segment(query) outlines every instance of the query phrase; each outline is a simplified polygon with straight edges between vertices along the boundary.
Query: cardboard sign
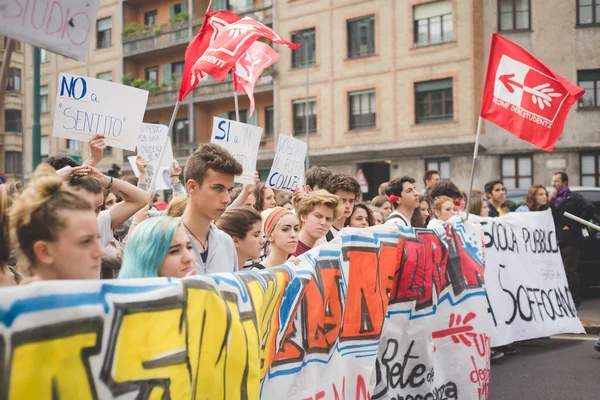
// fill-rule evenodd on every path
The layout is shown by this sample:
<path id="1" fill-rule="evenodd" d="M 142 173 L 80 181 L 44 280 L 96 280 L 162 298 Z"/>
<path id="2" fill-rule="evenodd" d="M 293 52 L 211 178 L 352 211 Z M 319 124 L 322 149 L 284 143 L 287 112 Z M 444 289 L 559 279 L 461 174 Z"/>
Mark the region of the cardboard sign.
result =
<path id="1" fill-rule="evenodd" d="M 80 61 L 85 62 L 96 25 L 96 17 L 101 0 L 51 0 L 43 1 L 15 0 L 13 1 L 4 1 L 0 11 L 0 34 L 25 42 Z"/>
<path id="2" fill-rule="evenodd" d="M 148 96 L 148 91 L 102 80 L 61 73 L 59 79 L 52 136 L 88 142 L 94 134 L 101 134 L 105 136 L 105 141 L 108 146 L 134 151 L 136 146 L 144 115 Z"/>
<path id="3" fill-rule="evenodd" d="M 259 146 L 263 128 L 216 117 L 213 118 L 213 128 L 211 138 L 211 143 L 218 144 L 230 152 L 243 166 L 243 174 L 235 177 L 235 182 L 246 184 L 253 184 Z"/>
<path id="4" fill-rule="evenodd" d="M 280 134 L 278 139 L 276 152 L 273 163 L 266 184 L 269 187 L 282 190 L 288 190 L 292 191 L 304 184 L 304 170 L 307 147 L 306 143 L 290 136 Z"/>
<path id="5" fill-rule="evenodd" d="M 147 173 L 150 178 L 153 176 L 164 141 L 168 134 L 168 126 L 157 124 L 147 124 L 143 123 L 141 129 L 137 144 L 137 153 L 143 156 L 147 163 Z M 161 165 L 168 168 L 171 164 L 173 160 L 173 154 L 171 140 L 167 140 L 167 147 Z"/>
<path id="6" fill-rule="evenodd" d="M 356 178 L 360 186 L 360 188 L 362 193 L 368 193 L 369 191 L 369 187 L 368 182 L 366 178 L 362 169 L 360 169 L 357 174 L 357 178 Z"/>
<path id="7" fill-rule="evenodd" d="M 156 181 L 155 187 L 155 191 L 166 190 L 172 190 L 172 184 L 171 186 L 169 167 L 167 166 L 161 166 L 159 170 L 159 174 Z M 134 175 L 139 178 L 139 171 L 136 164 L 136 156 L 129 156 L 128 160 L 132 168 Z M 150 184 L 153 175 L 148 173 L 149 166 L 146 173 L 146 181 L 149 189 Z"/>

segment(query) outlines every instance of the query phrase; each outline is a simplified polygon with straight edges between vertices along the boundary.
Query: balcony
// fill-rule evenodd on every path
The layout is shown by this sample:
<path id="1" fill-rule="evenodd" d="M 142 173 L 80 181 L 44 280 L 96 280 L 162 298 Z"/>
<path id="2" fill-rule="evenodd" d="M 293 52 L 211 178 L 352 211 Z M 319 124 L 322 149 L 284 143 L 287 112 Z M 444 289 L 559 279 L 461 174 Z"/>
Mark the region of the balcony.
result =
<path id="1" fill-rule="evenodd" d="M 208 76 L 194 89 L 193 93 L 194 101 L 203 102 L 226 98 L 233 96 L 233 84 L 231 74 L 228 74 L 223 82 L 217 80 L 209 76 Z M 275 77 L 275 70 L 273 66 L 265 69 L 255 84 L 254 93 L 261 93 L 271 91 L 273 90 L 273 84 Z"/>
<path id="2" fill-rule="evenodd" d="M 139 33 L 123 39 L 123 57 L 129 57 L 134 56 L 175 46 L 188 44 L 190 40 L 189 21 L 182 21 L 175 24 L 167 24 L 153 28 L 147 27 Z"/>
<path id="3" fill-rule="evenodd" d="M 249 17 L 258 21 L 266 25 L 271 25 L 273 21 L 273 0 L 264 0 L 260 1 L 255 1 L 253 5 L 244 8 L 238 7 L 227 10 L 242 17 Z M 202 25 L 203 19 L 195 19 L 193 23 L 194 29 L 196 35 L 201 25 Z"/>
<path id="4" fill-rule="evenodd" d="M 161 108 L 167 106 L 174 106 L 177 100 L 179 86 L 174 86 L 169 86 L 154 90 L 151 90 L 149 95 L 146 109 L 151 110 Z"/>

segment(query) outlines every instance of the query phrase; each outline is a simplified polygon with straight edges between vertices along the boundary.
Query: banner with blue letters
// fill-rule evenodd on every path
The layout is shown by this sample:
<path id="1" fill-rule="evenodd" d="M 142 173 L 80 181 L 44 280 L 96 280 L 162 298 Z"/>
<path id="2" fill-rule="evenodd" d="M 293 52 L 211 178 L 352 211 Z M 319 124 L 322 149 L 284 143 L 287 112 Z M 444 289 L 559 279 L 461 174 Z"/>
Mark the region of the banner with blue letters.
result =
<path id="1" fill-rule="evenodd" d="M 286 190 L 293 191 L 304 184 L 304 169 L 307 150 L 307 143 L 288 135 L 284 135 L 280 134 L 277 143 L 276 153 L 274 159 L 266 184 L 269 187 L 280 190 Z"/>

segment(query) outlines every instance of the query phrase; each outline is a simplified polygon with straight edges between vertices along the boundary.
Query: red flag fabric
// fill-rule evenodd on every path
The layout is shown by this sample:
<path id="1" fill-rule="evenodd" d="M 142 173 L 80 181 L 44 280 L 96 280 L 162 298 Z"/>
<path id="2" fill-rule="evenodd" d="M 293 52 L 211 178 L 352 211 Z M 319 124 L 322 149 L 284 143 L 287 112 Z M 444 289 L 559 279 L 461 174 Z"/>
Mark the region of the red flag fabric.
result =
<path id="1" fill-rule="evenodd" d="M 253 93 L 255 84 L 265 68 L 269 67 L 279 60 L 280 56 L 276 51 L 266 44 L 261 42 L 255 42 L 237 62 L 233 70 L 233 82 L 235 91 L 245 93 L 249 97 L 250 103 L 250 112 L 249 116 L 252 116 L 255 108 L 255 103 Z"/>
<path id="2" fill-rule="evenodd" d="M 201 28 L 197 36 L 191 41 L 186 50 L 185 57 L 185 64 L 178 96 L 178 100 L 182 101 L 194 88 L 204 76 L 203 72 L 194 68 L 194 66 L 210 45 L 217 37 L 226 26 L 241 19 L 238 15 L 226 11 L 222 10 L 215 13 L 206 12 Z"/>
<path id="3" fill-rule="evenodd" d="M 552 151 L 563 132 L 564 125 L 571 106 L 583 95 L 585 91 L 556 73 L 539 60 L 517 45 L 497 34 L 493 34 L 482 102 L 480 116 L 510 132 L 521 139 L 531 143 L 546 151 Z"/>
<path id="4" fill-rule="evenodd" d="M 294 50 L 302 46 L 285 40 L 272 29 L 259 22 L 248 17 L 246 17 L 225 27 L 216 39 L 209 47 L 194 66 L 193 71 L 198 70 L 210 75 L 219 80 L 223 80 L 229 71 L 233 68 L 235 64 L 257 39 L 261 37 L 266 38 L 274 43 L 284 45 Z"/>

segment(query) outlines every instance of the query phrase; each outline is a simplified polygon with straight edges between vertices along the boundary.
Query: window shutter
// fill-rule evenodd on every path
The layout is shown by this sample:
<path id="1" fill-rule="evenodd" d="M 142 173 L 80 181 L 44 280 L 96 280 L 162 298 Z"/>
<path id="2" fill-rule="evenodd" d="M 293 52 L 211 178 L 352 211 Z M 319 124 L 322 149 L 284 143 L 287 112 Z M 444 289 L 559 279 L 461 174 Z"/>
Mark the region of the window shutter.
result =
<path id="1" fill-rule="evenodd" d="M 446 0 L 440 1 L 432 2 L 414 6 L 414 21 L 447 14 L 452 13 L 452 0 Z"/>
<path id="2" fill-rule="evenodd" d="M 176 15 L 175 10 L 175 5 L 171 5 L 170 7 L 169 5 L 169 14 L 170 18 L 174 17 Z"/>
<path id="3" fill-rule="evenodd" d="M 222 10 L 227 10 L 227 0 L 215 0 L 213 4 L 214 8 L 215 11 Z"/>
<path id="4" fill-rule="evenodd" d="M 172 73 L 171 64 L 163 64 L 161 68 L 162 68 L 162 82 L 163 84 L 167 84 L 170 83 L 172 77 Z"/>
<path id="5" fill-rule="evenodd" d="M 224 113 L 220 113 L 216 116 L 223 119 L 228 119 L 228 112 L 222 112 Z"/>
<path id="6" fill-rule="evenodd" d="M 181 12 L 183 13 L 187 13 L 187 6 L 188 6 L 187 2 L 180 4 L 181 8 Z"/>

